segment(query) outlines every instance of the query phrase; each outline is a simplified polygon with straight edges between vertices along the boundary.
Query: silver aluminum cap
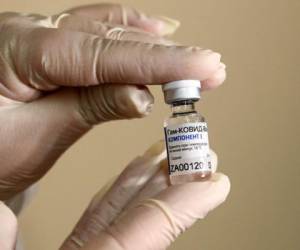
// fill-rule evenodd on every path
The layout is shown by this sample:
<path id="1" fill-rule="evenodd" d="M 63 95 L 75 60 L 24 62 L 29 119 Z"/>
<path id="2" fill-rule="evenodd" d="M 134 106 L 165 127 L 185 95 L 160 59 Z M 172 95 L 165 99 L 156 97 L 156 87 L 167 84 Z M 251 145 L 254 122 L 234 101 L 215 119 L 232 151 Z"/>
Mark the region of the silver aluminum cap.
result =
<path id="1" fill-rule="evenodd" d="M 199 80 L 178 80 L 180 81 L 175 81 L 162 85 L 162 89 L 164 93 L 164 97 L 165 101 L 167 104 L 171 104 L 178 101 L 188 100 L 192 100 L 196 101 L 200 99 L 200 94 L 201 84 Z"/>

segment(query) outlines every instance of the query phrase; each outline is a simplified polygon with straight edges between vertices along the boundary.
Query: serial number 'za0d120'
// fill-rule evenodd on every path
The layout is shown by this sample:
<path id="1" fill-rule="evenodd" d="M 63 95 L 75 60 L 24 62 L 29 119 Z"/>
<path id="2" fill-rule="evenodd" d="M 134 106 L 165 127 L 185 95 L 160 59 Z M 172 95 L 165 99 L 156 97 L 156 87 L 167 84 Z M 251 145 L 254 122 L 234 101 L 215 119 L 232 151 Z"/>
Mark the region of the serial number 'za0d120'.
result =
<path id="1" fill-rule="evenodd" d="M 212 170 L 211 161 L 208 161 L 207 163 L 207 167 L 206 167 L 204 162 L 199 161 L 195 161 L 195 162 L 174 164 L 175 165 L 170 165 L 169 169 L 169 173 L 172 174 L 180 172 L 185 172 L 202 171 L 210 171 Z"/>
<path id="2" fill-rule="evenodd" d="M 209 150 L 209 144 L 208 137 L 207 126 L 205 122 L 196 122 L 194 123 L 187 123 L 176 125 L 172 125 L 165 127 L 165 133 L 168 153 L 169 171 L 170 175 L 179 175 L 197 172 L 206 171 L 211 171 L 211 162 Z"/>

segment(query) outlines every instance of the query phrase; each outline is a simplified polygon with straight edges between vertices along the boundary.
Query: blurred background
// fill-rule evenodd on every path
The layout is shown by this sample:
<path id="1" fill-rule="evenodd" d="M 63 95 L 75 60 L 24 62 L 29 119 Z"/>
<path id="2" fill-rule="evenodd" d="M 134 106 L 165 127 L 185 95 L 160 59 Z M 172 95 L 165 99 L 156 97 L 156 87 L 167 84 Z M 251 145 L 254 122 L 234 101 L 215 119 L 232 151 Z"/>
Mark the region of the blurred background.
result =
<path id="1" fill-rule="evenodd" d="M 218 250 L 223 249 L 242 250 L 296 250 L 300 248 L 300 162 L 299 158 L 300 142 L 300 110 L 300 76 L 299 72 L 300 40 L 300 1 L 296 0 L 221 0 L 180 0 L 148 1 L 136 0 L 120 1 L 120 3 L 134 6 L 148 13 L 169 16 L 181 21 L 182 25 L 174 37 L 179 42 L 213 49 L 221 53 L 227 66 L 228 77 L 224 85 L 215 91 L 204 94 L 198 108 L 207 118 L 210 131 L 211 146 L 219 154 L 219 170 L 230 176 L 232 184 L 232 190 L 227 202 L 179 238 L 169 249 L 176 250 L 184 249 L 195 250 Z M 162 122 L 165 116 L 169 114 L 169 109 L 163 102 L 162 94 L 159 87 L 150 87 L 156 99 L 155 111 L 147 118 L 140 120 L 114 122 L 99 126 L 83 138 L 66 153 L 47 176 L 40 181 L 40 189 L 35 199 L 20 217 L 20 225 L 27 250 L 56 250 L 77 221 L 93 195 L 113 176 L 119 173 L 131 159 L 145 150 L 153 143 L 163 137 Z M 88 0 L 53 0 L 49 1 L 31 0 L 1 0 L 0 11 L 34 12 L 50 15 L 76 5 L 92 3 Z"/>

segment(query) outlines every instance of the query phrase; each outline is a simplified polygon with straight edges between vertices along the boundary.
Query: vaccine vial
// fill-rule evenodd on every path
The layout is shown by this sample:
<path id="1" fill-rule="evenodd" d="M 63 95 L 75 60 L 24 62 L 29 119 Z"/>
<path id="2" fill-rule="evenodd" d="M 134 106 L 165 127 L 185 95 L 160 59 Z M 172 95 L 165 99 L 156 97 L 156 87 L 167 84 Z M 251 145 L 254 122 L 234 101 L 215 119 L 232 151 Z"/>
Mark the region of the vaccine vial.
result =
<path id="1" fill-rule="evenodd" d="M 172 185 L 196 181 L 203 181 L 207 179 L 211 176 L 212 166 L 209 146 L 207 125 L 203 116 L 195 110 L 195 104 L 200 98 L 201 83 L 197 80 L 181 80 L 168 83 L 162 86 L 166 103 L 171 105 L 172 114 L 164 122 L 164 127 L 165 137 L 168 159 L 170 181 Z"/>

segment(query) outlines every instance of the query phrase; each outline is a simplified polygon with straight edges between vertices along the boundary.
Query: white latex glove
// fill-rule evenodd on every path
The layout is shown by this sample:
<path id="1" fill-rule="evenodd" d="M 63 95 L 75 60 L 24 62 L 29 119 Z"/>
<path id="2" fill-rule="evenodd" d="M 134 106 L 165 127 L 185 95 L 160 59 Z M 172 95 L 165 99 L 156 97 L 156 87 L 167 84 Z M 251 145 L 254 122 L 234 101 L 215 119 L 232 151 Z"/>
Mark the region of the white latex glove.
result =
<path id="1" fill-rule="evenodd" d="M 97 194 L 71 234 L 62 246 L 60 250 L 73 250 L 77 249 L 90 250 L 156 250 L 165 249 L 183 232 L 199 219 L 203 219 L 207 213 L 222 203 L 226 198 L 229 192 L 230 184 L 228 177 L 219 173 L 213 174 L 210 180 L 203 182 L 194 182 L 181 185 L 170 186 L 168 176 L 165 147 L 163 141 L 154 145 L 142 156 L 138 157 L 129 164 L 111 187 L 103 189 Z M 218 161 L 216 155 L 212 151 L 212 162 L 215 170 Z"/>
<path id="2" fill-rule="evenodd" d="M 220 61 L 220 54 L 194 47 L 175 46 L 161 36 L 173 33 L 178 26 L 178 22 L 165 18 L 158 18 L 147 16 L 133 9 L 119 5 L 102 4 L 77 8 L 50 17 L 13 13 L 0 13 L 0 139 L 0 200 L 7 200 L 42 177 L 53 165 L 60 155 L 95 124 L 110 120 L 142 117 L 150 113 L 153 103 L 153 97 L 144 85 L 149 84 L 162 84 L 169 81 L 181 79 L 201 79 L 204 89 L 214 88 L 223 82 L 225 75 L 224 65 Z"/>
<path id="3" fill-rule="evenodd" d="M 226 198 L 229 192 L 230 184 L 228 177 L 219 173 L 213 174 L 210 180 L 203 182 L 193 182 L 180 185 L 170 186 L 168 176 L 165 147 L 163 142 L 159 142 L 151 147 L 145 154 L 134 159 L 124 170 L 113 184 L 106 185 L 94 198 L 71 234 L 64 243 L 60 250 L 158 250 L 165 249 L 183 232 L 199 219 L 203 219 L 208 213 L 222 203 Z M 0 250 L 11 250 L 15 244 L 17 231 L 17 222 L 14 214 L 0 201 Z M 214 172 L 217 165 L 217 157 L 214 152 L 211 152 Z"/>

